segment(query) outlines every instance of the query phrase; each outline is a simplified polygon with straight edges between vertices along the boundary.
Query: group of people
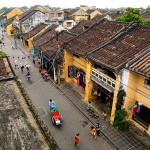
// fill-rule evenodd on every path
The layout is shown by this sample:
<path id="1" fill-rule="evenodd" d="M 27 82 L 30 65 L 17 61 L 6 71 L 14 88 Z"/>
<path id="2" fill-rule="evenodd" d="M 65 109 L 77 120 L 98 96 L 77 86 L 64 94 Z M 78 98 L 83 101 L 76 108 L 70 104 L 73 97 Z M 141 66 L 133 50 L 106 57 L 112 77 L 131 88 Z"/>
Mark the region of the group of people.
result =
<path id="1" fill-rule="evenodd" d="M 23 71 L 24 73 L 24 69 L 25 67 L 27 72 L 26 76 L 29 82 L 30 80 L 30 65 L 26 63 L 25 64 L 24 66 L 21 62 L 18 66 L 18 60 L 17 59 L 14 61 L 15 69 L 19 68 L 18 69 L 20 68 L 22 73 Z M 19 57 L 18 56 L 18 58 L 19 58 Z"/>

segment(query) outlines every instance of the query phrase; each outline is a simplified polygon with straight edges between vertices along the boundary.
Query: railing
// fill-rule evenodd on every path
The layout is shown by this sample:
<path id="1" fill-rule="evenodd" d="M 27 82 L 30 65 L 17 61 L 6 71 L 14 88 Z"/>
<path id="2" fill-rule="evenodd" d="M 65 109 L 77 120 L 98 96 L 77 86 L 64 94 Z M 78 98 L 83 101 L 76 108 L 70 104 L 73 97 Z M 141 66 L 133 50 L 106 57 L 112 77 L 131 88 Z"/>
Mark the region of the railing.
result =
<path id="1" fill-rule="evenodd" d="M 108 86 L 112 87 L 114 90 L 116 82 L 113 78 L 112 78 L 103 73 L 98 70 L 93 68 L 92 71 L 92 76 L 93 76 L 97 79 L 101 81 Z"/>

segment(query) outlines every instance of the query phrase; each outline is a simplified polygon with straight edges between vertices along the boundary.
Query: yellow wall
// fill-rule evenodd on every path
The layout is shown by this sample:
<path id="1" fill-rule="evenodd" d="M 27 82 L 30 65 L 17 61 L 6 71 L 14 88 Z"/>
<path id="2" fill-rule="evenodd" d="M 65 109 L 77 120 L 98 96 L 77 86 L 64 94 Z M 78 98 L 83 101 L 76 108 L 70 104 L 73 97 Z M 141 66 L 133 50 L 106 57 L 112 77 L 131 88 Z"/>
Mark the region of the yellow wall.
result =
<path id="1" fill-rule="evenodd" d="M 28 41 L 28 49 L 31 51 L 33 49 L 33 45 L 31 41 L 33 40 L 33 37 L 32 37 L 26 41 Z"/>
<path id="2" fill-rule="evenodd" d="M 80 21 L 81 19 L 84 20 L 88 20 L 89 16 L 88 16 L 82 15 L 84 16 L 74 16 L 74 20 L 76 21 Z"/>
<path id="3" fill-rule="evenodd" d="M 19 15 L 23 13 L 23 11 L 22 11 L 18 8 L 14 8 L 12 11 L 7 14 L 7 19 L 14 17 L 15 15 Z"/>
<path id="4" fill-rule="evenodd" d="M 11 30 L 13 30 L 12 24 L 9 24 L 6 28 L 7 35 L 10 36 L 14 35 L 15 34 L 11 34 Z"/>
<path id="5" fill-rule="evenodd" d="M 92 63 L 85 59 L 81 57 L 77 58 L 79 57 L 72 56 L 74 55 L 72 54 L 66 50 L 64 50 L 64 62 L 65 60 L 64 64 L 65 80 L 67 82 L 71 82 L 71 81 L 76 83 L 76 79 L 74 78 L 68 78 L 68 66 L 72 65 L 76 66 L 76 67 L 81 69 L 85 72 L 86 76 L 86 80 L 85 95 L 85 99 L 86 101 L 90 101 L 92 96 L 91 94 L 92 90 L 92 83 L 90 78 L 92 67 L 93 66 Z"/>
<path id="6" fill-rule="evenodd" d="M 150 109 L 150 87 L 144 85 L 144 83 L 145 77 L 132 72 L 130 72 L 129 78 L 128 85 L 126 93 L 127 94 L 125 99 L 124 108 L 127 110 L 128 114 L 128 119 L 132 121 L 137 127 L 141 128 L 141 126 L 137 123 L 135 123 L 132 119 L 132 113 L 133 107 L 135 103 L 135 101 L 139 101 L 140 102 L 144 105 Z M 148 132 L 149 135 L 150 133 L 150 125 L 149 128 L 147 132 Z M 130 110 L 127 108 L 131 108 Z"/>
<path id="7" fill-rule="evenodd" d="M 90 19 L 94 18 L 96 15 L 100 15 L 101 13 L 97 10 L 96 10 L 90 14 Z"/>
<path id="8" fill-rule="evenodd" d="M 114 92 L 113 102 L 112 107 L 110 120 L 112 124 L 113 120 L 114 122 L 114 115 L 116 108 L 117 100 L 117 96 L 119 88 L 119 79 L 117 74 L 115 74 L 116 78 L 116 82 Z"/>

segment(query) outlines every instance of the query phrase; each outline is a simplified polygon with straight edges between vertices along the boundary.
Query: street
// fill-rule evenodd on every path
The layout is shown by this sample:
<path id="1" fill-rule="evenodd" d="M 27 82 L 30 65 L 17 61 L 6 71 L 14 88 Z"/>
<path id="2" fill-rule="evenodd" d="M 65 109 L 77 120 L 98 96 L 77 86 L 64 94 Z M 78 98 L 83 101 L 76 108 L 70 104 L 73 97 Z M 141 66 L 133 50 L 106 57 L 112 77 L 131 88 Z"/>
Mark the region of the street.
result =
<path id="1" fill-rule="evenodd" d="M 82 150 L 109 150 L 114 149 L 101 137 L 97 137 L 99 138 L 93 139 L 91 137 L 90 128 L 92 124 L 87 120 L 64 94 L 59 90 L 57 88 L 51 81 L 46 82 L 42 79 L 40 74 L 38 71 L 38 69 L 32 62 L 25 54 L 29 54 L 29 53 L 26 47 L 22 45 L 22 44 L 18 39 L 17 42 L 19 48 L 17 49 L 12 49 L 11 46 L 11 42 L 15 40 L 14 39 L 13 37 L 7 37 L 6 33 L 4 33 L 4 36 L 5 46 L 2 46 L 2 51 L 3 51 L 8 54 L 11 64 L 16 74 L 20 80 L 23 84 L 31 100 L 36 107 L 41 117 L 44 121 L 47 126 L 54 137 L 59 146 L 62 150 L 71 150 L 75 149 L 74 146 L 74 136 L 76 133 L 80 133 L 80 136 L 81 140 L 79 144 L 79 149 Z M 58 127 L 54 126 L 53 125 L 50 118 L 49 108 L 48 103 L 50 98 L 54 100 L 61 113 L 63 117 L 63 122 L 62 126 Z M 31 67 L 30 66 L 31 72 L 31 80 L 34 82 L 30 83 L 28 82 L 26 77 L 25 77 L 27 72 L 25 68 L 24 67 L 24 72 L 21 72 L 21 71 L 20 67 L 19 67 L 15 69 L 15 65 L 14 64 L 17 59 L 18 65 L 18 67 L 21 62 L 23 64 L 28 63 Z M 1 31 L 0 31 L 1 34 L 3 32 Z"/>

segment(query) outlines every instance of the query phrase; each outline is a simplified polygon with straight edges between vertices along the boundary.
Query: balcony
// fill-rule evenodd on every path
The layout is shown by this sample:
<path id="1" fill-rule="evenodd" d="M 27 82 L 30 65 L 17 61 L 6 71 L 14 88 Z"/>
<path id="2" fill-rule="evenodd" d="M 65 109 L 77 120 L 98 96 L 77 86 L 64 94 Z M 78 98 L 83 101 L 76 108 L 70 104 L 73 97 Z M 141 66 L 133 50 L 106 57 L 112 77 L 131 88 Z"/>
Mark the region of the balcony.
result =
<path id="1" fill-rule="evenodd" d="M 116 81 L 112 78 L 103 73 L 98 70 L 93 68 L 92 71 L 92 75 L 91 79 L 96 82 L 96 83 L 100 85 L 104 88 L 108 90 L 109 92 L 113 92 L 115 88 Z"/>

